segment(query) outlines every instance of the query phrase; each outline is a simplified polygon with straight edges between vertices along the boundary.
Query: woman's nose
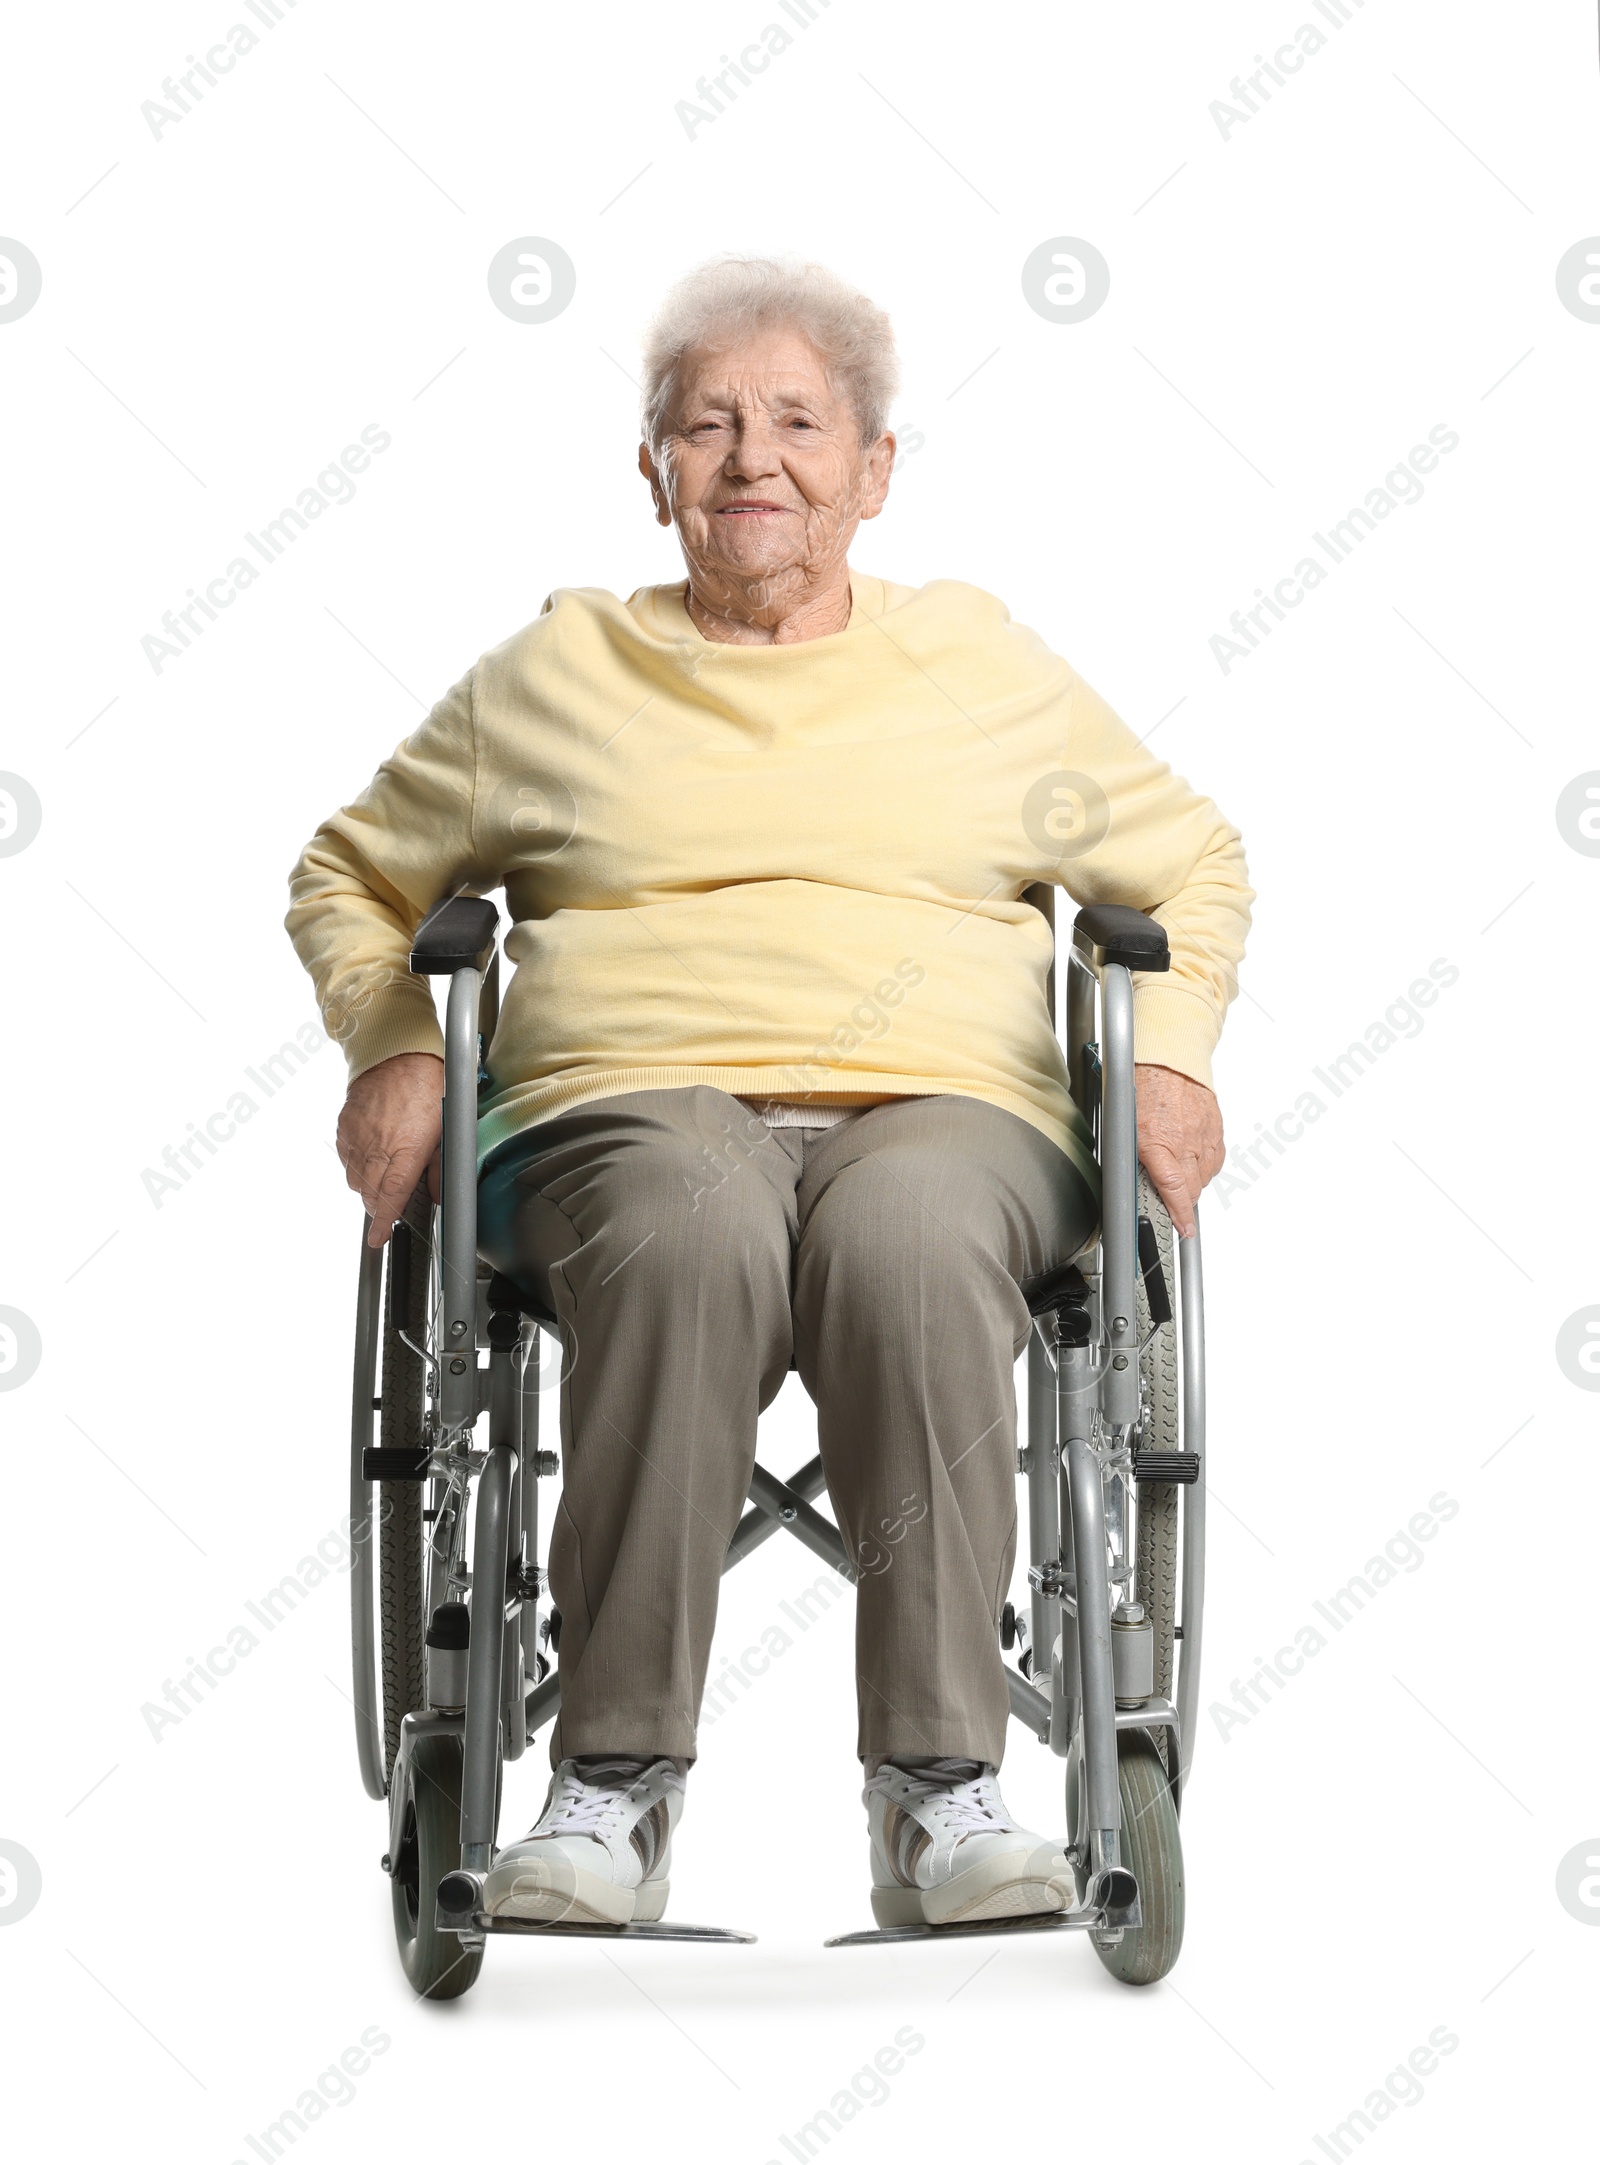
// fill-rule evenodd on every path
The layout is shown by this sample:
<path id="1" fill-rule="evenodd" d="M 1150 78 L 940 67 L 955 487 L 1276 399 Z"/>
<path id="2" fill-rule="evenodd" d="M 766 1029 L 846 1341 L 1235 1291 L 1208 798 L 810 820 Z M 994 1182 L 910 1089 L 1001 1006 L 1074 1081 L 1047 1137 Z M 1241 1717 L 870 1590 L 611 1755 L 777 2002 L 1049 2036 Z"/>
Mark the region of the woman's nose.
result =
<path id="1" fill-rule="evenodd" d="M 741 428 L 736 434 L 725 465 L 725 471 L 730 479 L 750 479 L 772 474 L 779 470 L 780 464 L 773 431 L 759 426 Z"/>

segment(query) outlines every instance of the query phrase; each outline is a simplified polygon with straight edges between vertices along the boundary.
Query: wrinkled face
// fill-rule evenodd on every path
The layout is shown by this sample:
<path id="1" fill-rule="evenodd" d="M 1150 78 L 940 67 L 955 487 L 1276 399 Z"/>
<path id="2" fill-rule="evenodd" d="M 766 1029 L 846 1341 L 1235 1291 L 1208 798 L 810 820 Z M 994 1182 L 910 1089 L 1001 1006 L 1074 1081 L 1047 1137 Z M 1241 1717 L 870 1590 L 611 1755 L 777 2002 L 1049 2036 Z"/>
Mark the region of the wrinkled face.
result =
<path id="1" fill-rule="evenodd" d="M 697 586 L 758 592 L 769 581 L 773 590 L 818 584 L 842 564 L 858 523 L 882 509 L 894 453 L 892 435 L 863 446 L 856 415 L 810 340 L 794 328 L 776 327 L 731 350 L 692 350 L 679 368 L 666 434 L 656 459 L 641 445 L 640 466 L 651 482 L 659 522 L 674 523 Z"/>

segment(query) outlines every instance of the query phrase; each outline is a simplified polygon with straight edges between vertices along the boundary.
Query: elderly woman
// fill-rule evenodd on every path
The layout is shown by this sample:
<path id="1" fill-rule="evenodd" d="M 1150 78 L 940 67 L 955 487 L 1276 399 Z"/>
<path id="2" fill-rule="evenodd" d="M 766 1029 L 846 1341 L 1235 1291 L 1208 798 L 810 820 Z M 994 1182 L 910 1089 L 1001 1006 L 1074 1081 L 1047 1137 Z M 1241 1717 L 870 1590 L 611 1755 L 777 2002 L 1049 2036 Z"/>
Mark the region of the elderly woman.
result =
<path id="1" fill-rule="evenodd" d="M 852 539 L 884 507 L 896 446 L 886 424 L 896 368 L 887 318 L 821 267 L 728 259 L 673 291 L 647 340 L 641 464 L 659 523 L 675 525 L 689 576 L 630 596 L 566 588 L 451 689 L 353 804 L 321 826 L 294 873 L 288 927 L 351 1069 L 337 1145 L 380 1244 L 439 1150 L 442 1042 L 428 985 L 407 972 L 410 935 L 443 895 L 505 885 L 514 973 L 488 1057 L 480 1124 L 482 1252 L 557 1315 L 564 1343 L 564 1485 L 548 1566 L 563 1629 L 553 1783 L 540 1821 L 494 1860 L 488 1908 L 540 1920 L 659 1918 L 709 1656 L 723 1556 L 747 1494 L 759 1417 L 794 1364 L 816 1406 L 825 1476 L 846 1542 L 865 1560 L 857 1602 L 858 1710 L 879 1922 L 946 1922 L 1070 1906 L 1072 1877 L 1060 1848 L 1014 1823 L 996 1787 L 1008 1709 L 996 1629 L 1015 1555 L 1014 1363 L 1028 1341 L 1030 1284 L 1075 1256 L 1095 1229 L 1094 1164 L 1044 998 L 1052 938 L 1024 891 L 1038 881 L 1153 912 L 1170 935 L 1171 973 L 1136 983 L 1140 1155 L 1182 1231 L 1223 1153 L 1207 1061 L 1233 993 L 1251 897 L 1237 832 L 1142 746 L 1088 685 L 989 595 L 952 580 L 910 589 L 850 569 Z M 805 1812 L 797 1765 L 757 1791 L 763 1810 Z"/>

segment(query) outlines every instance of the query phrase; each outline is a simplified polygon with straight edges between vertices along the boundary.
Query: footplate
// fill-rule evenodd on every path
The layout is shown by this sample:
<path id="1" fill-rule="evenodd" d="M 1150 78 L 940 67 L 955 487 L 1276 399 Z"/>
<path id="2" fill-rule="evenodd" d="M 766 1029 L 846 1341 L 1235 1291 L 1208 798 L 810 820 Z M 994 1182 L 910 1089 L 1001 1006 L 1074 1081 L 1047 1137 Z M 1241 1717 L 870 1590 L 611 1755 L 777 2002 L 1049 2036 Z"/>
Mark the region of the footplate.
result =
<path id="1" fill-rule="evenodd" d="M 828 1948 L 871 1944 L 923 1942 L 961 1937 L 1036 1932 L 1107 1929 L 1107 1922 L 1101 1911 L 1087 1908 L 1065 1912 L 1038 1912 L 1014 1917 L 935 1925 L 924 1924 L 862 1931 L 834 1937 L 823 1943 Z"/>
<path id="2" fill-rule="evenodd" d="M 481 1933 L 549 1938 L 588 1937 L 634 1942 L 648 1940 L 755 1944 L 756 1935 L 725 1928 L 708 1927 L 668 1921 L 634 1922 L 617 1925 L 594 1922 L 544 1923 L 526 1919 L 501 1917 L 479 1912 L 472 1918 L 472 1929 Z M 463 1927 L 459 1915 L 449 1915 L 441 1909 L 437 1915 L 440 1929 L 458 1931 Z"/>

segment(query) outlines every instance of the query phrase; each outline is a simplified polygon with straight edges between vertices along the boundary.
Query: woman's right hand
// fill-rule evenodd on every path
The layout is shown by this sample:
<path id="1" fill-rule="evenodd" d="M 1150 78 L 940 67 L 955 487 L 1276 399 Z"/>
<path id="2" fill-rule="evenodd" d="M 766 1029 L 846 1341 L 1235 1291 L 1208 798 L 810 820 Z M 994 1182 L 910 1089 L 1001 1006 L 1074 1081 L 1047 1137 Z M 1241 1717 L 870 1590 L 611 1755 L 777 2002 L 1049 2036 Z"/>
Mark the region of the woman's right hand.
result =
<path id="1" fill-rule="evenodd" d="M 426 1169 L 432 1198 L 438 1200 L 441 1156 L 444 1062 L 434 1054 L 403 1052 L 367 1069 L 351 1084 L 337 1124 L 336 1147 L 350 1187 L 360 1194 L 370 1219 L 369 1245 L 383 1246 Z"/>

